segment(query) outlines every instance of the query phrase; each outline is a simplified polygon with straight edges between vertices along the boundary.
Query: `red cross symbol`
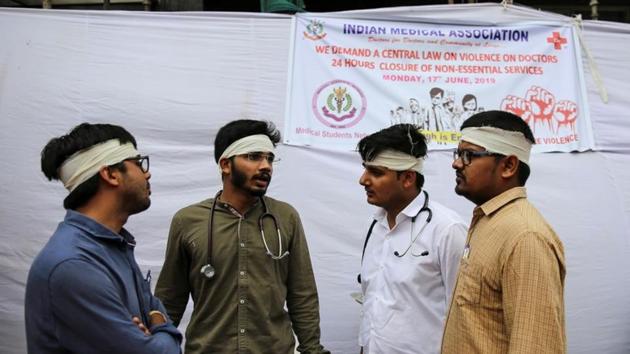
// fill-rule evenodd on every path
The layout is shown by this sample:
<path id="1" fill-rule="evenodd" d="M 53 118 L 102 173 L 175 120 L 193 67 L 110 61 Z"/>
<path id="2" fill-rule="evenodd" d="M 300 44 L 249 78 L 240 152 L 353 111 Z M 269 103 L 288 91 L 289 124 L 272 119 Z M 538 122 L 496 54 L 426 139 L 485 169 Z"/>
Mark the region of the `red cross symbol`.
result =
<path id="1" fill-rule="evenodd" d="M 553 32 L 552 36 L 547 38 L 547 42 L 549 43 L 553 43 L 555 49 L 558 50 L 562 49 L 562 45 L 567 43 L 567 39 L 561 36 L 559 32 Z"/>

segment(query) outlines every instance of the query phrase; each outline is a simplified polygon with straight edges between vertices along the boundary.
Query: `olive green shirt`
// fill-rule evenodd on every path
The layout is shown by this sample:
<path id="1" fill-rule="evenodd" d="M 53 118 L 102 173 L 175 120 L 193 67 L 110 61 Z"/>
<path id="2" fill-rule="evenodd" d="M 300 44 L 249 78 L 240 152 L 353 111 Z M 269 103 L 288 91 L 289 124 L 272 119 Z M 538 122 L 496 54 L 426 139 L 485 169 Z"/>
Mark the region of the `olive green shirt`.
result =
<path id="1" fill-rule="evenodd" d="M 164 264 L 155 291 L 156 296 L 161 299 L 174 323 L 178 325 L 186 308 L 190 293 L 194 303 L 194 309 L 186 333 L 185 352 L 189 354 L 204 353 L 293 353 L 295 345 L 294 331 L 299 341 L 298 350 L 304 353 L 328 353 L 320 344 L 319 309 L 317 291 L 306 240 L 298 213 L 291 205 L 264 196 L 268 210 L 277 220 L 282 238 L 283 253 L 288 249 L 289 255 L 276 261 L 267 254 L 259 226 L 259 218 L 265 209 L 259 200 L 242 217 L 235 209 L 220 201 L 216 203 L 214 218 L 211 262 L 217 273 L 209 280 L 199 270 L 207 263 L 208 243 L 208 224 L 213 199 L 209 199 L 182 209 L 176 213 L 172 220 Z M 270 252 L 277 256 L 279 252 L 277 232 L 270 217 L 264 217 L 264 233 Z"/>

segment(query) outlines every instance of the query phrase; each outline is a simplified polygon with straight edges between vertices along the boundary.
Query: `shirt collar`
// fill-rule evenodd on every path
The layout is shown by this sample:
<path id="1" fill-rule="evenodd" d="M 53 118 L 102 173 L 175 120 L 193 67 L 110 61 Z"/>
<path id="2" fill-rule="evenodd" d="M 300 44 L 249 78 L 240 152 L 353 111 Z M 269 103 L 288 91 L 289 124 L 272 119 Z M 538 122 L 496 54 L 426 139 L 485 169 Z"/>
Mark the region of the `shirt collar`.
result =
<path id="1" fill-rule="evenodd" d="M 240 218 L 243 217 L 247 217 L 252 211 L 257 209 L 261 204 L 261 198 L 267 198 L 264 196 L 256 198 L 255 202 L 247 210 L 243 215 L 231 205 L 229 203 L 225 202 L 220 199 L 220 195 L 222 194 L 222 190 L 215 195 L 214 199 L 216 199 L 216 205 L 219 209 L 223 209 L 227 211 L 233 215 Z"/>
<path id="2" fill-rule="evenodd" d="M 475 208 L 475 212 L 480 212 L 488 216 L 514 200 L 527 197 L 525 187 L 514 187 L 498 195 L 481 205 Z"/>
<path id="3" fill-rule="evenodd" d="M 401 220 L 401 214 L 408 218 L 412 218 L 416 216 L 424 204 L 425 200 L 425 194 L 421 190 L 418 195 L 396 216 L 397 225 Z M 380 222 L 386 218 L 386 211 L 382 208 L 378 208 L 374 215 L 374 219 Z"/>
<path id="4" fill-rule="evenodd" d="M 128 231 L 123 228 L 121 229 L 120 234 L 118 234 L 91 218 L 73 210 L 67 210 L 64 222 L 85 231 L 95 238 L 112 241 L 125 242 L 132 246 L 135 246 L 135 239 Z"/>
<path id="5" fill-rule="evenodd" d="M 423 206 L 425 201 L 425 194 L 421 190 L 418 195 L 401 211 L 399 215 L 402 214 L 408 217 L 408 218 L 412 218 L 415 217 Z"/>

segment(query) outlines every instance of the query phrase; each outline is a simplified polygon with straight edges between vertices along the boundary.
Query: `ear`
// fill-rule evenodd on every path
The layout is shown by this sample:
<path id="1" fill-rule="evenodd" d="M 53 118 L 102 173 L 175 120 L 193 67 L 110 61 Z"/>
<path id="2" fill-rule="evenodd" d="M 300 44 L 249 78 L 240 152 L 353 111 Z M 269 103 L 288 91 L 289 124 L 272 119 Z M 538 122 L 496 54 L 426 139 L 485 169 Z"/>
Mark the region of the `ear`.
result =
<path id="1" fill-rule="evenodd" d="M 510 179 L 517 175 L 518 170 L 520 162 L 516 156 L 512 155 L 505 157 L 502 161 L 501 177 L 505 179 Z"/>
<path id="2" fill-rule="evenodd" d="M 230 158 L 221 158 L 223 159 L 219 160 L 219 165 L 223 176 L 224 175 L 228 175 L 231 173 L 231 169 L 232 167 Z"/>
<path id="3" fill-rule="evenodd" d="M 417 172 L 408 170 L 403 172 L 401 178 L 402 176 L 403 187 L 406 189 L 413 187 L 415 187 L 416 179 L 416 173 Z"/>
<path id="4" fill-rule="evenodd" d="M 114 187 L 119 186 L 121 181 L 121 173 L 119 170 L 110 168 L 107 166 L 102 166 L 99 170 L 99 172 L 98 172 L 100 176 L 102 181 L 108 185 Z"/>

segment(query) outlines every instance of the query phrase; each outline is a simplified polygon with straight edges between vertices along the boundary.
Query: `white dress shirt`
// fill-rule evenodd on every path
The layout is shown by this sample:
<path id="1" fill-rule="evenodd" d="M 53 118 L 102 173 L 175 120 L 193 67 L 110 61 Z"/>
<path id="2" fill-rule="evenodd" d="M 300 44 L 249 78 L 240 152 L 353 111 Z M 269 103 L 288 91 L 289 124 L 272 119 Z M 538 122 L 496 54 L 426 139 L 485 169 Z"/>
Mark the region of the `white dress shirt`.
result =
<path id="1" fill-rule="evenodd" d="M 456 280 L 459 263 L 464 249 L 467 232 L 467 226 L 455 212 L 433 201 L 429 201 L 428 207 L 432 210 L 432 220 L 427 224 L 428 211 L 422 211 L 413 224 L 411 220 L 423 206 L 425 199 L 424 193 L 420 193 L 396 218 L 396 224 L 390 231 L 385 210 L 379 208 L 374 217 L 376 221 L 366 248 L 361 269 L 362 290 L 364 299 L 359 339 L 359 343 L 367 354 L 379 353 L 386 354 L 411 353 L 439 353 L 444 322 Z M 409 250 L 402 258 L 393 254 L 397 251 L 401 256 L 424 226 L 422 232 Z"/>

